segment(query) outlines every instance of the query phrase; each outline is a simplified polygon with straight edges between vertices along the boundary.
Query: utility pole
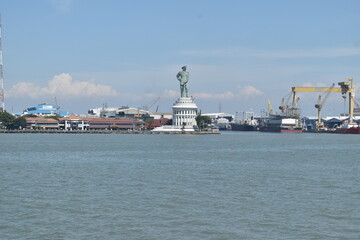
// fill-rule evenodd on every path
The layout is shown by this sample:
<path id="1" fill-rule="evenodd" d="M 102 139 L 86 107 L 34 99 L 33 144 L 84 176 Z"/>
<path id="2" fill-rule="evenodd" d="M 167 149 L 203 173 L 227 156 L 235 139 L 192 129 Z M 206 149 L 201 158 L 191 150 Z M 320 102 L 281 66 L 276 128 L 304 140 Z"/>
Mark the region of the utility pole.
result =
<path id="1" fill-rule="evenodd" d="M 1 14 L 0 17 L 0 112 L 4 112 L 5 111 L 4 96 L 3 76 L 3 70 L 2 53 L 2 35 L 1 30 L 2 32 L 1 19 Z"/>

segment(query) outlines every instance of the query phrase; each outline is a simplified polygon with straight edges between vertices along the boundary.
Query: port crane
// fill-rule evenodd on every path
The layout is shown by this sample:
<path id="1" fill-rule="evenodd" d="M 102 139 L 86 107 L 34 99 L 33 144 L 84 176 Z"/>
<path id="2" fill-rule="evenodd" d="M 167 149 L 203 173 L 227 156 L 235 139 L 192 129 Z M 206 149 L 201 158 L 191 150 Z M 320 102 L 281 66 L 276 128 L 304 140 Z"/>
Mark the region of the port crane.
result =
<path id="1" fill-rule="evenodd" d="M 296 117 L 294 118 L 299 118 L 300 116 L 299 110 L 300 110 L 297 106 L 297 104 L 300 98 L 296 98 L 294 92 L 290 92 L 286 97 L 282 99 L 282 102 L 279 108 L 281 110 L 281 114 L 287 116 Z M 292 97 L 293 97 L 293 101 L 292 104 L 289 103 L 291 98 Z"/>
<path id="2" fill-rule="evenodd" d="M 324 126 L 324 124 L 321 120 L 321 111 L 325 102 L 329 96 L 331 92 L 332 91 L 329 91 L 322 97 L 321 93 L 320 95 L 319 95 L 317 103 L 315 104 L 315 108 L 317 108 L 318 112 L 318 119 L 316 123 L 316 127 L 317 129 L 325 127 Z M 328 89 L 331 90 L 335 85 L 335 83 L 333 83 L 331 87 Z"/>
<path id="3" fill-rule="evenodd" d="M 292 97 L 293 95 L 292 104 L 292 108 L 296 108 L 297 104 L 297 100 L 296 95 L 297 92 L 330 92 L 341 93 L 343 97 L 344 98 L 348 97 L 345 95 L 348 94 L 349 96 L 349 123 L 353 122 L 354 108 L 354 99 L 353 95 L 355 94 L 355 89 L 353 85 L 353 79 L 348 77 L 347 81 L 342 82 L 338 82 L 339 87 L 333 87 L 335 86 L 329 87 L 292 87 Z"/>
<path id="4" fill-rule="evenodd" d="M 157 97 L 157 98 L 148 103 L 142 107 L 142 109 L 148 111 L 159 101 L 160 97 Z"/>
<path id="5" fill-rule="evenodd" d="M 270 100 L 268 100 L 268 113 L 269 115 L 273 115 L 273 110 Z"/>
<path id="6" fill-rule="evenodd" d="M 279 108 L 280 109 L 282 114 L 284 114 L 289 108 L 289 102 L 291 97 L 291 93 L 287 94 L 284 98 L 282 98 L 281 106 L 280 104 Z"/>

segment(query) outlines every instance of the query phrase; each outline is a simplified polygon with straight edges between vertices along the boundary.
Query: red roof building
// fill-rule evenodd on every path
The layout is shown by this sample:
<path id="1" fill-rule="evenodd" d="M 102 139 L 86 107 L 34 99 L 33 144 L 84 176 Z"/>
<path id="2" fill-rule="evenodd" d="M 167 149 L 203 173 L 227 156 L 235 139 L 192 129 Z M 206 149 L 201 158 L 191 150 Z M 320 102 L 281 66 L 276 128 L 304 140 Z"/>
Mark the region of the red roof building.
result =
<path id="1" fill-rule="evenodd" d="M 171 119 L 166 118 L 162 118 L 160 119 L 153 119 L 146 121 L 146 123 L 145 128 L 148 129 L 154 129 L 154 128 L 162 126 L 167 124 L 170 120 Z"/>
<path id="2" fill-rule="evenodd" d="M 84 118 L 84 120 L 89 122 L 89 129 L 112 129 L 116 130 L 117 129 L 121 130 L 138 129 L 143 128 L 144 124 L 145 123 L 141 120 L 133 119 L 129 119 L 121 118 L 123 119 L 107 118 Z"/>
<path id="3" fill-rule="evenodd" d="M 59 129 L 59 122 L 55 119 L 50 118 L 34 117 L 25 117 L 26 121 L 26 128 L 29 129 Z"/>

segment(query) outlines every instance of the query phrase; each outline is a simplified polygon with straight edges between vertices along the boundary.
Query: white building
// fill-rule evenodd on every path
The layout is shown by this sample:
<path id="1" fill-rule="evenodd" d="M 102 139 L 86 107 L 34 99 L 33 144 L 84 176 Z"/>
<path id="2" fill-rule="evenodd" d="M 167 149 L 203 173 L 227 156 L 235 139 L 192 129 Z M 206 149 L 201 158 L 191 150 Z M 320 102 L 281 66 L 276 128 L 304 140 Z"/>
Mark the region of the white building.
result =
<path id="1" fill-rule="evenodd" d="M 112 108 L 106 107 L 100 108 L 94 108 L 87 111 L 90 116 L 108 118 L 117 118 L 121 117 L 132 118 L 141 118 L 145 115 L 150 115 L 150 111 L 144 110 L 140 108 L 134 108 L 126 106 L 122 106 L 124 107 L 117 108 L 111 107 Z"/>
<path id="2" fill-rule="evenodd" d="M 86 120 L 73 114 L 68 117 L 60 118 L 59 121 L 59 125 L 61 129 L 68 130 L 85 130 L 89 129 L 89 121 Z"/>
<path id="3" fill-rule="evenodd" d="M 161 119 L 163 118 L 172 119 L 173 115 L 172 116 L 172 112 L 152 112 L 151 114 L 150 112 L 150 117 L 154 118 L 155 119 Z"/>

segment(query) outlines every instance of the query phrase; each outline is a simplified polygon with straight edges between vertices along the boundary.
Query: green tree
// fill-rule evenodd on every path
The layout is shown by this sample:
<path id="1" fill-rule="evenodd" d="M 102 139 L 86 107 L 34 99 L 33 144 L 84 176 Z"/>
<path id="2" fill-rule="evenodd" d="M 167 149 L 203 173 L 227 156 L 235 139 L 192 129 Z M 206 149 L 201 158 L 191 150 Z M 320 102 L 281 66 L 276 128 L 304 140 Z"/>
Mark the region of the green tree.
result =
<path id="1" fill-rule="evenodd" d="M 26 119 L 23 117 L 19 117 L 17 118 L 11 114 L 7 112 L 1 112 L 0 115 L 0 122 L 2 122 L 2 126 L 9 130 L 18 129 L 21 127 L 22 128 L 26 128 Z"/>
<path id="2" fill-rule="evenodd" d="M 197 123 L 197 127 L 198 125 L 199 129 L 203 129 L 207 127 L 210 123 L 211 124 L 212 121 L 210 117 L 208 116 L 204 116 L 198 115 L 195 119 Z"/>
<path id="3" fill-rule="evenodd" d="M 15 119 L 13 123 L 13 129 L 21 129 L 19 128 L 23 129 L 26 128 L 26 119 L 23 117 L 19 117 Z"/>
<path id="4" fill-rule="evenodd" d="M 37 115 L 33 114 L 27 114 L 25 115 L 21 116 L 23 117 L 39 117 Z"/>
<path id="5" fill-rule="evenodd" d="M 145 126 L 148 130 L 149 129 L 153 129 L 154 118 L 146 118 L 145 120 L 144 118 Z"/>
<path id="6" fill-rule="evenodd" d="M 0 122 L 2 122 L 2 126 L 8 129 L 13 129 L 12 126 L 15 120 L 15 116 L 14 116 L 9 113 L 5 111 L 6 112 L 1 112 L 0 115 Z"/>

